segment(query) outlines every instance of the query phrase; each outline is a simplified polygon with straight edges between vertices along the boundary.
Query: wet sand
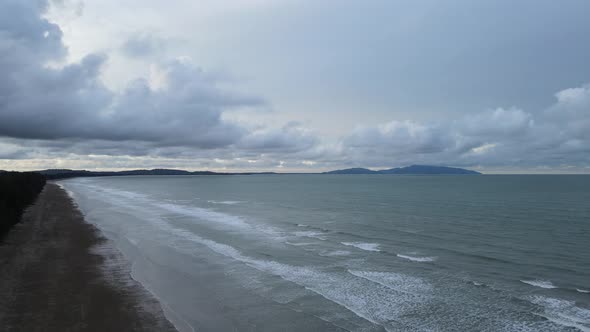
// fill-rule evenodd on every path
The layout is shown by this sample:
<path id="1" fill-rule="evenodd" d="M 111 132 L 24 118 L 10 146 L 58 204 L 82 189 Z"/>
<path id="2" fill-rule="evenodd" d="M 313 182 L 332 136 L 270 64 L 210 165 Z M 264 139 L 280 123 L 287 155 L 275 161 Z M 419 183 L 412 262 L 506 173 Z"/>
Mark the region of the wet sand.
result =
<path id="1" fill-rule="evenodd" d="M 165 317 L 159 302 L 137 282 L 130 277 L 128 264 L 95 227 L 87 223 L 66 192 L 55 184 L 48 183 L 34 205 L 26 211 L 21 222 L 10 231 L 0 244 L 0 330 L 5 331 L 177 331 Z"/>

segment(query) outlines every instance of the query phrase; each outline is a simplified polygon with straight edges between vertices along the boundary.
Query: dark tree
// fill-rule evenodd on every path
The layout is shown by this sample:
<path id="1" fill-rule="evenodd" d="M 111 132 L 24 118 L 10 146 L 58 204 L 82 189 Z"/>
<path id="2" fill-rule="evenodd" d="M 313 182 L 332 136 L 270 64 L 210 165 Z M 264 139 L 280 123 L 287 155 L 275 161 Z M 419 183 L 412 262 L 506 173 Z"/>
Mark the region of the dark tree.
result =
<path id="1" fill-rule="evenodd" d="M 20 221 L 22 214 L 26 207 L 33 203 L 43 188 L 46 182 L 45 177 L 38 173 L 26 172 L 28 173 L 10 172 L 0 172 L 0 238 L 15 224 Z"/>

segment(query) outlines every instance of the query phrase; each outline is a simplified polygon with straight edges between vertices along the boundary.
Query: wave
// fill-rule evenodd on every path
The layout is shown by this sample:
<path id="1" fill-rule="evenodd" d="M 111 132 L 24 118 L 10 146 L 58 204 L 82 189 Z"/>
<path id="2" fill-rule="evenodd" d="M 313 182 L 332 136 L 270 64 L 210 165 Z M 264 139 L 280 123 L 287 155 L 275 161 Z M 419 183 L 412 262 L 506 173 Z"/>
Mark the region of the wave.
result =
<path id="1" fill-rule="evenodd" d="M 590 293 L 590 290 L 588 290 L 576 288 L 576 291 L 582 293 Z"/>
<path id="2" fill-rule="evenodd" d="M 522 282 L 529 285 L 546 289 L 552 289 L 559 288 L 549 281 L 537 280 L 519 280 Z"/>
<path id="3" fill-rule="evenodd" d="M 378 249 L 380 245 L 376 243 L 353 242 L 352 242 L 341 242 L 341 244 L 348 246 L 356 247 L 356 248 L 367 251 L 373 251 L 377 252 L 382 251 Z"/>
<path id="4" fill-rule="evenodd" d="M 318 255 L 327 257 L 344 256 L 350 255 L 351 253 L 350 251 L 342 250 L 337 250 L 333 251 L 323 251 L 318 254 Z"/>
<path id="5" fill-rule="evenodd" d="M 101 191 L 109 195 L 113 195 L 125 198 L 132 199 L 149 199 L 148 195 L 135 192 L 109 188 L 91 185 L 84 185 L 87 187 L 92 190 L 99 191 Z"/>
<path id="6" fill-rule="evenodd" d="M 171 203 L 179 203 L 184 204 L 189 203 L 189 204 L 193 202 L 195 200 L 189 200 L 181 199 L 183 200 L 173 199 L 164 199 L 164 201 Z"/>
<path id="7" fill-rule="evenodd" d="M 93 191 L 97 191 L 105 194 L 104 198 L 108 201 L 117 205 L 125 205 L 125 207 L 137 206 L 138 208 L 142 209 L 155 207 L 165 211 L 194 218 L 208 222 L 207 226 L 224 226 L 233 230 L 237 229 L 243 231 L 247 231 L 257 233 L 261 232 L 272 236 L 277 239 L 283 238 L 283 234 L 272 227 L 258 224 L 251 224 L 247 222 L 241 217 L 204 208 L 173 203 L 169 201 L 161 201 L 151 198 L 147 195 L 139 193 L 116 189 L 84 184 L 84 187 Z M 127 200 L 123 203 L 120 198 Z M 154 211 L 156 214 L 160 211 Z"/>
<path id="8" fill-rule="evenodd" d="M 136 202 L 131 201 L 135 207 L 131 213 L 145 215 L 150 219 L 146 224 L 157 224 L 158 232 L 150 232 L 169 247 L 175 248 L 188 254 L 201 255 L 205 254 L 215 260 L 231 261 L 245 267 L 249 267 L 273 276 L 282 283 L 281 278 L 299 286 L 287 288 L 297 288 L 309 296 L 313 291 L 315 297 L 322 297 L 335 303 L 370 322 L 383 326 L 388 330 L 407 330 L 411 327 L 416 330 L 440 330 L 433 318 L 424 318 L 422 308 L 428 308 L 430 300 L 437 297 L 431 285 L 420 278 L 389 272 L 350 270 L 337 266 L 311 265 L 300 260 L 296 263 L 267 255 L 263 256 L 261 252 L 252 253 L 230 246 L 232 240 L 231 236 L 219 238 L 214 241 L 206 238 L 205 234 L 198 234 L 182 227 L 185 223 L 176 224 L 176 220 L 161 217 L 168 215 L 162 210 L 189 215 L 194 214 L 203 216 L 198 218 L 225 225 L 232 229 L 241 227 L 231 223 L 242 221 L 244 229 L 250 229 L 258 225 L 251 225 L 243 218 L 210 210 L 174 204 L 172 209 L 189 208 L 181 212 L 170 211 L 170 205 L 166 208 L 150 204 L 156 201 L 143 198 Z M 342 242 L 342 244 L 369 251 L 379 251 L 379 243 L 357 242 Z M 306 239 L 289 237 L 294 241 L 310 241 L 306 243 L 287 243 L 294 246 L 313 244 L 317 245 L 322 242 Z M 320 254 L 330 256 L 330 253 L 351 253 L 344 250 L 319 250 Z M 126 200 L 122 200 L 118 205 L 126 206 Z M 332 259 L 321 259 L 315 255 L 318 262 Z M 349 249 L 355 253 L 354 249 L 340 246 L 340 249 Z M 295 227 L 291 224 L 289 229 L 293 231 Z M 284 235 L 293 235 L 285 230 Z M 406 256 L 421 259 L 425 257 Z M 445 321 L 453 318 L 441 318 Z M 230 223 L 224 216 L 229 216 Z M 225 244 L 216 241 L 230 242 Z M 274 285 L 266 285 L 274 289 Z M 331 231 L 330 237 L 335 236 Z M 249 247 L 240 245 L 245 249 Z M 375 256 L 385 257 L 381 254 Z"/>
<path id="9" fill-rule="evenodd" d="M 140 241 L 137 239 L 133 237 L 127 236 L 126 234 L 125 238 L 127 241 L 136 247 L 138 246 Z"/>
<path id="10" fill-rule="evenodd" d="M 530 302 L 539 306 L 542 307 L 543 311 L 540 315 L 555 324 L 567 327 L 572 327 L 585 332 L 590 332 L 590 310 L 576 306 L 575 302 L 571 301 L 541 296 L 532 296 L 525 299 Z"/>
<path id="11" fill-rule="evenodd" d="M 71 200 L 73 200 L 75 205 L 77 205 L 75 197 L 75 194 L 64 186 L 62 183 L 56 182 L 54 183 L 67 193 Z"/>
<path id="12" fill-rule="evenodd" d="M 316 243 L 310 242 L 299 242 L 297 243 L 286 241 L 284 243 L 289 245 L 296 246 L 304 246 L 313 245 Z"/>
<path id="13" fill-rule="evenodd" d="M 317 226 L 315 226 L 304 224 L 297 223 L 296 225 L 297 227 L 306 228 L 308 229 L 317 231 L 322 232 L 330 232 L 330 230 L 328 229 Z"/>
<path id="14" fill-rule="evenodd" d="M 208 200 L 207 202 L 213 204 L 218 204 L 233 205 L 237 204 L 244 203 L 243 201 L 233 201 L 229 200 L 221 201 L 212 200 Z"/>
<path id="15" fill-rule="evenodd" d="M 128 207 L 130 202 L 134 206 L 132 214 L 136 212 L 145 222 L 142 227 L 149 225 L 159 231 L 150 233 L 171 248 L 187 254 L 201 254 L 204 247 L 215 253 L 228 258 L 262 272 L 276 276 L 300 286 L 307 291 L 311 292 L 348 310 L 353 314 L 371 323 L 382 326 L 389 330 L 395 329 L 399 321 L 404 319 L 424 299 L 411 296 L 364 279 L 356 277 L 345 272 L 333 271 L 325 271 L 321 266 L 297 265 L 292 265 L 271 259 L 264 259 L 251 256 L 229 245 L 211 240 L 172 223 L 165 219 L 158 213 L 158 209 L 174 210 L 175 213 L 195 213 L 193 209 L 179 209 L 177 205 L 161 203 L 154 205 L 155 200 L 147 200 L 132 201 L 108 198 L 112 203 L 122 206 Z M 369 249 L 375 249 L 377 244 L 369 244 Z M 213 214 L 213 219 L 223 217 Z M 199 209 L 199 213 L 204 212 Z"/>
<path id="16" fill-rule="evenodd" d="M 301 286 L 321 296 L 326 299 L 344 307 L 356 315 L 372 323 L 383 326 L 387 330 L 393 330 L 397 328 L 400 320 L 427 299 L 402 292 L 368 280 L 363 278 L 359 278 L 347 273 L 327 272 L 313 266 L 299 266 L 291 265 L 272 260 L 266 260 L 254 258 L 243 253 L 234 247 L 205 238 L 184 229 L 174 226 L 163 220 L 151 221 L 167 233 L 193 243 L 197 243 L 205 246 L 214 252 L 242 263 L 254 269 L 280 277 L 285 280 Z M 183 247 L 179 241 L 174 241 L 176 247 L 183 250 L 200 250 L 197 248 L 191 248 Z"/>
<path id="17" fill-rule="evenodd" d="M 432 262 L 436 260 L 436 257 L 426 257 L 412 256 L 400 254 L 397 254 L 396 256 L 404 259 L 416 262 Z"/>
<path id="18" fill-rule="evenodd" d="M 321 234 L 324 234 L 320 232 L 310 231 L 299 231 L 294 233 L 294 235 L 298 237 L 304 237 L 315 238 L 321 240 L 326 240 L 327 238 Z"/>
<path id="19" fill-rule="evenodd" d="M 360 277 L 397 291 L 416 295 L 425 294 L 429 294 L 433 289 L 431 285 L 420 278 L 392 272 L 380 272 L 368 271 L 348 270 L 349 273 L 355 276 Z"/>
<path id="20" fill-rule="evenodd" d="M 223 224 L 234 227 L 239 228 L 250 228 L 251 225 L 247 223 L 240 217 L 214 211 L 208 209 L 190 206 L 186 206 L 177 204 L 167 203 L 154 203 L 154 205 L 167 211 L 183 215 L 216 222 L 216 223 Z"/>

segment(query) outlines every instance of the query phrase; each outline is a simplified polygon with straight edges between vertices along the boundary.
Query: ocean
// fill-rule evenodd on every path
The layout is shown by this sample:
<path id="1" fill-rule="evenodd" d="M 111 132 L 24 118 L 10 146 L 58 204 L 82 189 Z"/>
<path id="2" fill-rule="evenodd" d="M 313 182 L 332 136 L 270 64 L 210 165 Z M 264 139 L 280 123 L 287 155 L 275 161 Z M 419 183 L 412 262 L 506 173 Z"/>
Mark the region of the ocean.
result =
<path id="1" fill-rule="evenodd" d="M 88 221 L 99 228 L 132 264 L 132 276 L 159 299 L 170 320 L 183 331 L 590 331 L 590 176 L 561 175 L 404 176 L 388 175 L 238 175 L 234 176 L 146 176 L 78 178 L 58 182 L 71 194 Z"/>

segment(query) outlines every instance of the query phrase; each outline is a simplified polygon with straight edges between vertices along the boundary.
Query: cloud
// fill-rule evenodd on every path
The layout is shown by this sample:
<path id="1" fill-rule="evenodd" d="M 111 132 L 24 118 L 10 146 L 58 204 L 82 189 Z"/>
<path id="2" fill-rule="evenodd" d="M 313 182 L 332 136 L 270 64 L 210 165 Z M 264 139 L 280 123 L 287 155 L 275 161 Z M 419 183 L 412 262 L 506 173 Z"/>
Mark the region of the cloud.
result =
<path id="1" fill-rule="evenodd" d="M 590 90 L 587 85 L 580 88 L 565 89 L 556 94 L 556 102 L 546 109 L 531 113 L 515 108 L 490 110 L 430 124 L 408 121 L 395 121 L 385 124 L 357 129 L 343 140 L 345 153 L 352 155 L 356 159 L 377 166 L 396 165 L 419 162 L 437 164 L 477 166 L 482 165 L 489 167 L 502 166 L 534 167 L 540 165 L 558 166 L 567 164 L 582 167 L 590 162 Z"/>
<path id="2" fill-rule="evenodd" d="M 153 62 L 146 76 L 132 81 L 119 90 L 112 90 L 104 85 L 100 76 L 113 55 L 92 52 L 73 64 L 67 62 L 68 51 L 60 27 L 44 18 L 48 5 L 46 1 L 5 0 L 0 3 L 0 141 L 0 160 L 17 160 L 23 165 L 72 165 L 106 167 L 112 161 L 111 167 L 172 167 L 230 169 L 311 169 L 347 166 L 386 167 L 418 163 L 492 167 L 508 166 L 529 167 L 570 165 L 584 167 L 590 164 L 590 84 L 566 89 L 555 93 L 555 102 L 547 108 L 526 110 L 516 107 L 499 108 L 462 114 L 435 121 L 395 119 L 371 125 L 360 125 L 337 138 L 324 136 L 300 122 L 275 123 L 263 125 L 254 119 L 227 116 L 233 112 L 268 107 L 266 100 L 258 95 L 241 93 L 228 88 L 227 81 L 200 68 L 187 58 L 163 59 L 157 56 L 165 44 L 152 34 L 135 34 L 122 45 L 122 51 L 131 58 L 142 58 L 137 63 Z M 339 122 L 339 114 L 334 114 L 333 121 Z"/>
<path id="3" fill-rule="evenodd" d="M 296 122 L 291 122 L 280 128 L 262 128 L 252 132 L 241 140 L 237 146 L 237 148 L 249 150 L 254 150 L 264 152 L 274 152 L 291 153 L 309 149 L 318 143 L 318 139 L 313 132 Z"/>
<path id="4" fill-rule="evenodd" d="M 145 57 L 153 55 L 158 53 L 162 51 L 165 46 L 165 42 L 153 34 L 147 33 L 137 33 L 134 34 L 124 42 L 121 49 L 125 55 L 132 57 Z"/>
<path id="5" fill-rule="evenodd" d="M 78 139 L 151 142 L 160 145 L 182 145 L 197 148 L 213 148 L 234 144 L 247 132 L 238 125 L 222 120 L 223 112 L 234 108 L 249 107 L 265 104 L 261 98 L 242 95 L 220 89 L 215 78 L 184 60 L 167 61 L 156 66 L 160 74 L 159 82 L 142 79 L 135 80 L 121 92 L 113 92 L 106 88 L 100 80 L 100 70 L 106 60 L 106 55 L 90 54 L 80 62 L 60 67 L 47 66 L 49 62 L 62 62 L 67 51 L 61 40 L 60 28 L 41 17 L 48 3 L 40 1 L 35 2 L 9 1 L 1 3 L 0 47 L 0 136 L 29 139 Z"/>
<path id="6" fill-rule="evenodd" d="M 567 128 L 566 136 L 572 136 L 572 138 L 586 140 L 590 139 L 590 85 L 585 85 L 581 87 L 566 89 L 559 92 L 555 95 L 557 102 L 544 113 L 547 121 L 562 129 Z"/>
<path id="7" fill-rule="evenodd" d="M 413 121 L 393 121 L 373 127 L 359 127 L 353 131 L 351 135 L 345 139 L 346 145 L 352 148 L 371 149 L 379 148 L 388 151 L 388 154 L 411 153 L 429 153 L 440 152 L 447 148 L 450 142 L 446 131 L 438 124 L 426 124 Z"/>
<path id="8" fill-rule="evenodd" d="M 478 137 L 513 136 L 523 135 L 530 128 L 534 126 L 534 122 L 531 114 L 516 108 L 507 109 L 499 108 L 497 109 L 484 112 L 473 115 L 469 115 L 457 122 L 457 129 L 464 135 Z"/>
<path id="9" fill-rule="evenodd" d="M 67 14 L 73 16 L 78 17 L 82 15 L 84 10 L 84 2 L 81 0 L 50 0 L 51 5 L 61 10 L 63 14 Z"/>
<path id="10" fill-rule="evenodd" d="M 0 4 L 0 55 L 0 68 L 3 73 L 12 74 L 18 69 L 26 66 L 32 63 L 38 64 L 53 58 L 65 56 L 66 50 L 61 41 L 62 33 L 58 26 L 47 21 L 39 16 L 47 7 L 47 3 L 43 1 L 29 1 L 7 0 Z"/>
<path id="11" fill-rule="evenodd" d="M 116 140 L 135 140 L 155 142 L 165 145 L 182 145 L 200 148 L 209 148 L 225 146 L 235 143 L 246 133 L 246 129 L 222 119 L 223 111 L 243 107 L 254 107 L 264 103 L 261 99 L 226 92 L 216 87 L 216 83 L 199 69 L 179 61 L 173 61 L 161 67 L 160 72 L 164 73 L 154 88 L 154 83 L 143 79 L 135 81 L 116 97 L 113 103 L 97 121 L 97 131 L 93 138 Z"/>

